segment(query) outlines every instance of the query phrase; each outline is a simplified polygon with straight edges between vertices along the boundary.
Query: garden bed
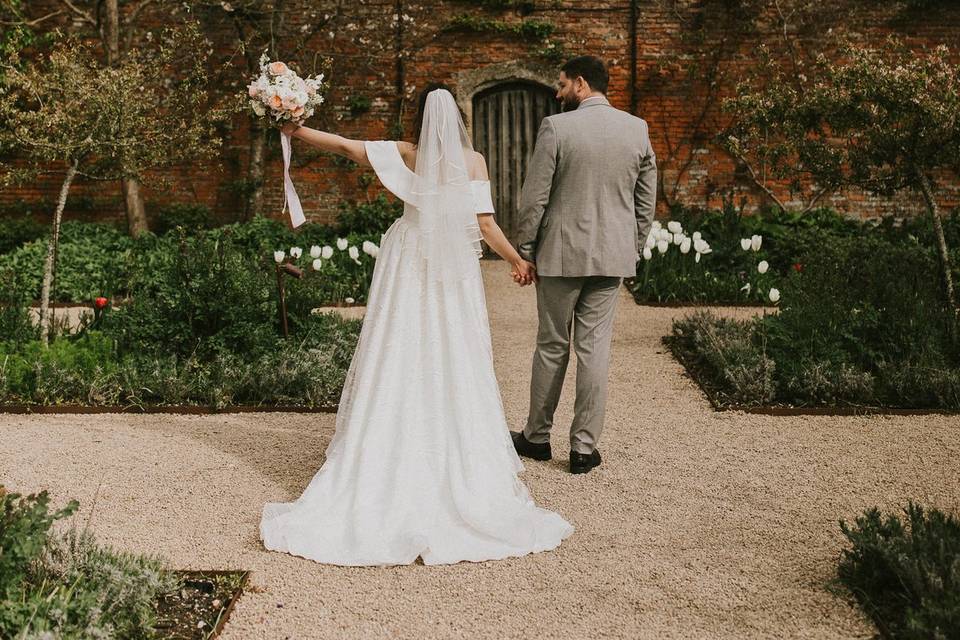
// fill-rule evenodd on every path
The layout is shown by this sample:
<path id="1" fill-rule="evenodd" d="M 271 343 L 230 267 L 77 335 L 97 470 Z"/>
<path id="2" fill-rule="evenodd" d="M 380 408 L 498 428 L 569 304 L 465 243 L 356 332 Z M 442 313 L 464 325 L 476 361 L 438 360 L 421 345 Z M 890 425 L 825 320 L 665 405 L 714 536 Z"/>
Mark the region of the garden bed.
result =
<path id="1" fill-rule="evenodd" d="M 664 336 L 661 341 L 683 367 L 687 376 L 700 387 L 714 411 L 740 411 L 746 413 L 777 416 L 820 415 L 834 416 L 873 415 L 960 415 L 960 411 L 953 410 L 896 408 L 864 405 L 807 406 L 799 406 L 787 404 L 745 405 L 724 401 L 721 387 L 714 383 L 703 367 L 698 367 L 692 357 L 682 349 L 678 348 L 676 339 L 672 336 Z"/>
<path id="2" fill-rule="evenodd" d="M 189 405 L 155 405 L 139 406 L 62 404 L 58 405 L 22 404 L 0 405 L 0 414 L 90 414 L 113 413 L 201 415 L 232 413 L 337 413 L 338 406 L 327 406 L 313 407 L 293 405 L 235 405 L 224 407 Z"/>
<path id="3" fill-rule="evenodd" d="M 162 595 L 157 602 L 157 617 L 154 627 L 157 640 L 208 640 L 218 636 L 226 623 L 248 580 L 249 571 L 187 571 L 173 571 L 180 581 L 180 590 Z"/>

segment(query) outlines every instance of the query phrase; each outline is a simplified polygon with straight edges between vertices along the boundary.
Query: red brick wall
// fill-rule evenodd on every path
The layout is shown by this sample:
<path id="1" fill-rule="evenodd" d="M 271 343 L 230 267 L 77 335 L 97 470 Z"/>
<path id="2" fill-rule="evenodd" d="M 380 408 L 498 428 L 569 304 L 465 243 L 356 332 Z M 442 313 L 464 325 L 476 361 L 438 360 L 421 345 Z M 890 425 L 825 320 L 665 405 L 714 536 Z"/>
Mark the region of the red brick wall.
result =
<path id="1" fill-rule="evenodd" d="M 661 215 L 670 203 L 717 207 L 724 197 L 746 198 L 750 211 L 765 200 L 712 140 L 725 122 L 718 103 L 753 64 L 755 47 L 762 42 L 780 44 L 780 25 L 768 6 L 746 19 L 727 10 L 719 0 L 638 0 L 636 113 L 648 120 L 662 173 Z M 385 139 L 397 114 L 395 32 L 390 22 L 395 0 L 369 0 L 364 3 L 346 3 L 345 13 L 294 57 L 307 72 L 317 54 L 333 58 L 333 83 L 327 111 L 313 123 L 353 138 Z M 439 32 L 456 15 L 466 13 L 511 21 L 521 19 L 512 11 L 488 11 L 458 0 L 402 1 L 403 12 L 412 18 L 405 37 L 404 120 L 409 132 L 416 90 L 430 80 L 476 85 L 476 77 L 509 79 L 505 74 L 487 71 L 512 63 L 529 76 L 551 81 L 554 69 L 533 51 L 535 46 L 512 35 Z M 610 61 L 610 99 L 617 107 L 629 109 L 631 101 L 630 4 L 627 0 L 539 1 L 529 18 L 548 20 L 557 25 L 557 38 L 570 54 L 591 53 Z M 945 43 L 955 49 L 960 41 L 960 8 L 941 7 L 935 15 L 902 13 L 895 2 L 881 4 L 850 0 L 797 31 L 798 40 L 822 38 L 827 29 L 856 31 L 868 41 L 881 42 L 890 33 L 900 34 L 918 46 Z M 243 203 L 229 185 L 245 176 L 248 154 L 248 119 L 238 114 L 229 131 L 219 160 L 207 164 L 182 167 L 167 172 L 176 187 L 161 192 L 146 185 L 144 193 L 149 211 L 171 202 L 198 202 L 207 205 L 223 220 L 238 218 Z M 295 143 L 293 176 L 309 219 L 320 221 L 332 220 L 341 201 L 374 196 L 379 187 L 362 188 L 358 180 L 364 171 L 339 168 L 327 157 L 311 157 L 305 145 Z M 118 184 L 80 180 L 72 190 L 67 216 L 122 220 L 123 207 Z M 850 192 L 835 195 L 824 203 L 860 217 L 920 211 L 918 198 L 906 195 L 892 200 Z M 55 201 L 62 173 L 53 165 L 49 175 L 35 183 L 0 192 L 0 208 L 21 201 L 32 203 Z M 282 203 L 282 178 L 277 133 L 270 137 L 265 194 L 266 212 L 278 216 Z M 314 24 L 310 12 L 333 2 L 301 2 L 305 13 L 292 19 L 294 27 Z M 358 95 L 372 100 L 372 109 L 356 117 L 349 115 L 349 100 Z M 210 29 L 220 59 L 231 52 L 228 28 L 221 33 Z M 940 198 L 948 207 L 960 203 L 960 187 L 951 183 L 943 187 Z M 219 87 L 222 92 L 240 91 L 241 74 L 234 74 L 234 85 Z M 35 9 L 39 16 L 58 0 L 40 0 Z M 776 189 L 781 198 L 796 203 L 783 187 Z M 761 0 L 743 0 L 748 4 L 772 5 Z M 717 73 L 714 86 L 705 76 Z M 154 24 L 162 24 L 163 16 L 155 15 Z"/>

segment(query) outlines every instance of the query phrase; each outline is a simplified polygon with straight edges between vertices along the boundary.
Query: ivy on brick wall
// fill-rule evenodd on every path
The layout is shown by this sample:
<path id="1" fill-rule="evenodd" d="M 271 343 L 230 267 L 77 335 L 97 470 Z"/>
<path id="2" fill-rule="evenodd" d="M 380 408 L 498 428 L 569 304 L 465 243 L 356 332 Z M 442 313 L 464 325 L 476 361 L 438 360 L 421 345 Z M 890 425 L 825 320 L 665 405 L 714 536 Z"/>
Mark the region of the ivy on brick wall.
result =
<path id="1" fill-rule="evenodd" d="M 556 25 L 548 20 L 536 19 L 526 19 L 518 21 L 507 21 L 467 14 L 461 14 L 454 17 L 443 30 L 473 33 L 489 33 L 513 36 L 536 45 L 535 53 L 555 62 L 559 61 L 565 56 L 565 51 L 561 43 L 550 39 L 556 31 Z"/>

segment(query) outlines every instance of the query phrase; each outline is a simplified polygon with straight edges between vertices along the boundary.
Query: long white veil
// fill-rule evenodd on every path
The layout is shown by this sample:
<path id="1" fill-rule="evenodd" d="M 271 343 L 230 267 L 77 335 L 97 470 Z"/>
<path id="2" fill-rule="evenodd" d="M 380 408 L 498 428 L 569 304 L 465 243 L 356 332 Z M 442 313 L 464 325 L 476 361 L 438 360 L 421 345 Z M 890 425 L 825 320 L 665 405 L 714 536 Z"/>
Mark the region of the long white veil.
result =
<path id="1" fill-rule="evenodd" d="M 413 202 L 419 211 L 420 229 L 420 255 L 426 262 L 429 276 L 434 280 L 453 281 L 475 274 L 477 258 L 482 255 L 481 236 L 475 213 L 475 206 L 466 154 L 473 148 L 453 95 L 445 89 L 435 89 L 427 95 L 418 145 L 415 172 L 416 178 L 412 187 Z"/>

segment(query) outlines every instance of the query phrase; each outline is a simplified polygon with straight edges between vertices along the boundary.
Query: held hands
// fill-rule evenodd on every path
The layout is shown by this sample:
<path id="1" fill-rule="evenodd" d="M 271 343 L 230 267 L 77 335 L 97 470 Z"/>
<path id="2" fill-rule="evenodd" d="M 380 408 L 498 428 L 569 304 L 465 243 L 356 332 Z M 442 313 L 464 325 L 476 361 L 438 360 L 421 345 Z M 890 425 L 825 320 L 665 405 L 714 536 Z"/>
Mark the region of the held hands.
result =
<path id="1" fill-rule="evenodd" d="M 514 264 L 511 271 L 511 275 L 516 283 L 522 287 L 534 283 L 538 282 L 538 278 L 535 264 L 525 260 L 521 260 Z"/>

